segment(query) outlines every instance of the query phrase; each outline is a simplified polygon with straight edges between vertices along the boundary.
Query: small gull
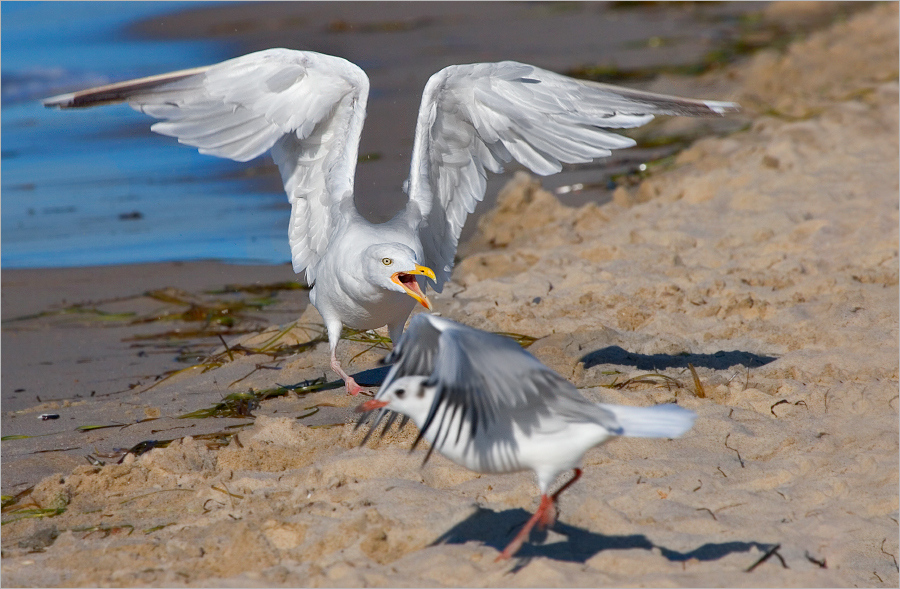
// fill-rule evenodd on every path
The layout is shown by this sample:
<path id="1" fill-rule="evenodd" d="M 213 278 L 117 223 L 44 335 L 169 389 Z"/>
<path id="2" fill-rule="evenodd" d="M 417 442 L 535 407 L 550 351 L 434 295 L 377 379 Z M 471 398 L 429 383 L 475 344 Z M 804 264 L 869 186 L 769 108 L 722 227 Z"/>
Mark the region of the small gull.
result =
<path id="1" fill-rule="evenodd" d="M 48 98 L 45 107 L 73 108 L 125 102 L 135 109 L 161 120 L 150 128 L 210 155 L 246 162 L 270 151 L 279 169 L 291 207 L 289 239 L 294 272 L 305 272 L 311 301 L 325 321 L 331 352 L 331 366 L 343 379 L 350 395 L 362 390 L 341 367 L 335 353 L 343 326 L 366 330 L 387 326 L 392 341 L 397 341 L 416 302 L 431 310 L 426 288 L 441 292 L 452 271 L 459 236 L 467 216 L 484 197 L 487 172 L 502 173 L 504 164 L 515 160 L 540 176 L 559 172 L 564 164 L 584 163 L 610 155 L 610 150 L 635 146 L 635 141 L 603 129 L 639 127 L 658 114 L 695 116 L 722 115 L 739 109 L 735 103 L 677 98 L 574 79 L 532 66 L 512 61 L 448 66 L 431 77 L 425 87 L 416 126 L 409 179 L 403 184 L 409 201 L 390 221 L 374 225 L 361 216 L 354 204 L 354 177 L 369 88 L 368 78 L 359 67 L 341 58 L 308 51 L 268 49 L 208 66 L 142 78 Z"/>
<path id="2" fill-rule="evenodd" d="M 373 410 L 378 412 L 363 444 L 387 417 L 382 436 L 400 414 L 413 420 L 420 430 L 413 449 L 423 437 L 431 444 L 425 460 L 436 450 L 457 464 L 481 473 L 506 473 L 525 470 L 534 470 L 541 493 L 540 507 L 496 560 L 509 559 L 521 546 L 536 523 L 542 528 L 552 525 L 556 518 L 556 503 L 560 494 L 581 476 L 580 463 L 586 451 L 616 436 L 659 438 L 678 438 L 692 427 L 696 414 L 675 404 L 639 407 L 591 403 L 572 384 L 540 362 L 508 337 L 477 330 L 437 316 L 422 313 L 414 316 L 386 362 L 394 363 L 385 382 L 374 398 L 358 406 L 357 411 L 366 413 L 358 423 L 365 423 Z M 575 476 L 550 496 L 549 490 L 559 475 L 573 468 Z"/>

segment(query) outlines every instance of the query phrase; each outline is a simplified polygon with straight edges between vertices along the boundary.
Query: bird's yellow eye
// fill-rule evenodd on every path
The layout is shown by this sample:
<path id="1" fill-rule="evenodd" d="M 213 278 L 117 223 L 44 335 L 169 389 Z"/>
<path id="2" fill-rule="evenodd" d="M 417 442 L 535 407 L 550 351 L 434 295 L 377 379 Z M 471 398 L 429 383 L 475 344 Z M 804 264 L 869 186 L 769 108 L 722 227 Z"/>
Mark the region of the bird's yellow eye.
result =
<path id="1" fill-rule="evenodd" d="M 386 266 L 388 266 L 392 265 L 393 261 L 391 258 L 388 258 L 386 257 L 382 259 L 382 263 Z"/>

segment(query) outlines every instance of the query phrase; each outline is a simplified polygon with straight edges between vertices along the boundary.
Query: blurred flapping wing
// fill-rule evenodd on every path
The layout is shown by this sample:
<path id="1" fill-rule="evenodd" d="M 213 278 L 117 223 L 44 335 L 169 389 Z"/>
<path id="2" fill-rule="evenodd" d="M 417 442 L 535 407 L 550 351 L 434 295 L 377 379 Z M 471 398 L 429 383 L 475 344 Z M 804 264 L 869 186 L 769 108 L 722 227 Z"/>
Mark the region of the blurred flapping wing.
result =
<path id="1" fill-rule="evenodd" d="M 600 423 L 615 433 L 619 428 L 612 414 L 585 399 L 571 383 L 539 361 L 509 337 L 483 331 L 432 315 L 423 313 L 415 316 L 393 352 L 384 360 L 395 363 L 382 388 L 386 390 L 394 379 L 406 376 L 428 376 L 425 386 L 435 387 L 436 391 L 430 411 L 420 430 L 418 441 L 432 425 L 437 415 L 442 415 L 441 420 L 453 420 L 457 414 L 461 414 L 459 435 L 464 424 L 468 424 L 473 438 L 479 430 L 486 431 L 496 423 L 551 413 L 569 421 L 592 421 Z M 533 420 L 516 422 L 519 427 L 526 430 L 536 425 Z M 433 426 L 446 437 L 451 432 L 440 423 Z M 436 440 L 432 447 L 439 447 L 443 440 Z"/>

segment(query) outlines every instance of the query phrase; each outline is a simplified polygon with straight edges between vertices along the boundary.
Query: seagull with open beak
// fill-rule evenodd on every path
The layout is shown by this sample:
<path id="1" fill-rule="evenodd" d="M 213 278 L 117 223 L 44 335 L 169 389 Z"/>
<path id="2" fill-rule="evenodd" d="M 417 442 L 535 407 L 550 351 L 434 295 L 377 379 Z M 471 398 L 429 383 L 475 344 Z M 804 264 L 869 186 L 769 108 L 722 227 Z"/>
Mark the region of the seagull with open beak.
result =
<path id="1" fill-rule="evenodd" d="M 425 279 L 436 280 L 434 271 L 416 262 L 422 257 L 413 248 L 399 241 L 366 246 L 365 240 L 356 240 L 352 233 L 327 251 L 322 261 L 328 268 L 320 277 L 310 292 L 310 300 L 323 317 L 329 338 L 331 367 L 345 381 L 348 394 L 355 395 L 362 389 L 342 368 L 336 356 L 336 348 L 344 325 L 359 330 L 375 329 L 387 325 L 391 340 L 396 342 L 402 333 L 407 319 L 417 303 L 431 311 L 432 304 L 425 293 Z M 404 235 L 395 235 L 395 239 L 401 240 Z"/>
<path id="2" fill-rule="evenodd" d="M 511 61 L 448 66 L 431 77 L 425 87 L 416 125 L 409 176 L 404 186 L 409 201 L 389 222 L 373 225 L 355 207 L 354 180 L 370 80 L 359 67 L 339 57 L 312 52 L 273 48 L 210 65 L 64 94 L 44 100 L 45 106 L 67 109 L 126 102 L 135 109 L 162 120 L 150 128 L 199 149 L 201 153 L 246 162 L 269 151 L 279 169 L 291 209 L 288 233 L 293 267 L 313 287 L 310 298 L 325 320 L 331 351 L 331 366 L 345 381 L 350 395 L 361 389 L 341 368 L 334 353 L 343 325 L 361 330 L 387 326 L 395 342 L 416 301 L 430 309 L 424 290 L 426 277 L 437 293 L 451 277 L 460 234 L 467 216 L 484 197 L 488 171 L 498 173 L 513 159 L 540 176 L 560 172 L 564 164 L 587 163 L 610 155 L 612 150 L 634 146 L 636 141 L 607 130 L 642 126 L 656 115 L 719 116 L 739 109 L 734 103 L 666 96 L 569 78 L 531 65 Z"/>

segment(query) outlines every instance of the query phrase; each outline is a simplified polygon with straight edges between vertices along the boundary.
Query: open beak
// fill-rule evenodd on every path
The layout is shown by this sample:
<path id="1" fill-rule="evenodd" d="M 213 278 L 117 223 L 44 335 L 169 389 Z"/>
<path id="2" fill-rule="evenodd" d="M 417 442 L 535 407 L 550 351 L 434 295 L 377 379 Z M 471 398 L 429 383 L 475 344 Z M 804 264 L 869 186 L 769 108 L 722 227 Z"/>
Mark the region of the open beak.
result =
<path id="1" fill-rule="evenodd" d="M 392 275 L 391 280 L 402 287 L 406 293 L 417 301 L 428 310 L 432 310 L 431 303 L 419 287 L 415 275 L 423 275 L 434 281 L 436 280 L 434 272 L 429 268 L 420 265 L 416 265 L 414 270 L 406 272 L 397 272 Z"/>
<path id="2" fill-rule="evenodd" d="M 356 407 L 355 412 L 360 413 L 366 412 L 382 408 L 389 404 L 387 403 L 389 402 L 372 399 L 363 403 Z"/>

